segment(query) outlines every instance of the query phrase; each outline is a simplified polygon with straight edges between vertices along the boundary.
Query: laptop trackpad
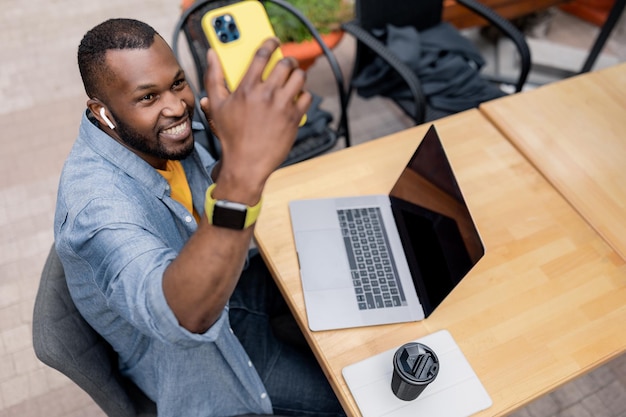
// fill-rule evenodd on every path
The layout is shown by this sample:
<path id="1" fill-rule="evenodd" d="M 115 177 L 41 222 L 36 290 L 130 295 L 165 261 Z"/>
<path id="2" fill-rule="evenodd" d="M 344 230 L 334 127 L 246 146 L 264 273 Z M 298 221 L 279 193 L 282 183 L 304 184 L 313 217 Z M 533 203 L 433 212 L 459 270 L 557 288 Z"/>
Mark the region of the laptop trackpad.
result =
<path id="1" fill-rule="evenodd" d="M 352 282 L 345 247 L 341 235 L 341 231 L 337 230 L 322 230 L 298 232 L 294 235 L 297 242 L 299 260 L 303 286 L 306 291 L 352 287 Z"/>

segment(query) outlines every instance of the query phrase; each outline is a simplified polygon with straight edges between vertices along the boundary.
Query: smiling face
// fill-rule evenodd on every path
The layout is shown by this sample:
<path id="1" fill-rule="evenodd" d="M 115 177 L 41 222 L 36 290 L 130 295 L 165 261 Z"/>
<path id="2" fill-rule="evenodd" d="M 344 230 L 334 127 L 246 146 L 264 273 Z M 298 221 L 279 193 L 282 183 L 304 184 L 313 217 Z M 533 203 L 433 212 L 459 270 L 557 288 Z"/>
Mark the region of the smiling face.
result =
<path id="1" fill-rule="evenodd" d="M 106 51 L 106 64 L 111 75 L 103 89 L 106 106 L 114 121 L 115 129 L 107 132 L 117 140 L 156 168 L 163 170 L 168 159 L 183 159 L 193 151 L 194 144 L 191 127 L 191 121 L 194 107 L 194 98 L 183 71 L 166 42 L 156 34 L 154 43 L 148 49 L 114 49 Z"/>

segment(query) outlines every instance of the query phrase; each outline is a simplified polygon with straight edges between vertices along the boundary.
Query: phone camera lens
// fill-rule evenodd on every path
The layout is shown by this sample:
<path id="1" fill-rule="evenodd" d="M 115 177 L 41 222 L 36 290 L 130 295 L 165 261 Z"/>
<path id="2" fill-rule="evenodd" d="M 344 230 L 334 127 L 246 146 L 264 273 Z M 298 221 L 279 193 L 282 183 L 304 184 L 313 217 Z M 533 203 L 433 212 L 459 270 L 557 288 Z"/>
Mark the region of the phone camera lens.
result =
<path id="1" fill-rule="evenodd" d="M 215 17 L 213 20 L 213 27 L 218 38 L 222 43 L 228 43 L 239 38 L 239 32 L 236 24 L 234 20 L 230 14 L 225 14 Z"/>

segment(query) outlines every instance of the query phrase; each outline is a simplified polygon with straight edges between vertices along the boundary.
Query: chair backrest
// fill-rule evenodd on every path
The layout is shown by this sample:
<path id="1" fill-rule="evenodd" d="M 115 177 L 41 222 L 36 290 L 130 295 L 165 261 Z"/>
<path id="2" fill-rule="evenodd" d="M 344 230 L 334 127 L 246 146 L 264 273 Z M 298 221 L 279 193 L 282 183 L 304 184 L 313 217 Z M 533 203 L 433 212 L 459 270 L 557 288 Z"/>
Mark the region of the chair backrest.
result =
<path id="1" fill-rule="evenodd" d="M 337 60 L 330 48 L 325 44 L 317 30 L 304 15 L 290 4 L 282 0 L 259 0 L 263 3 L 270 2 L 282 8 L 297 18 L 309 31 L 322 50 L 323 54 L 329 65 L 337 89 L 338 109 L 338 115 L 335 128 L 328 127 L 320 134 L 297 141 L 283 166 L 313 157 L 333 147 L 339 138 L 343 137 L 347 146 L 350 145 L 349 129 L 346 113 L 347 101 L 343 75 Z M 206 55 L 209 45 L 204 34 L 201 23 L 202 16 L 208 11 L 225 5 L 238 2 L 243 0 L 197 0 L 184 10 L 174 30 L 173 38 L 171 46 L 177 58 L 182 61 L 179 46 L 179 38 L 184 34 L 195 67 L 197 87 L 196 96 L 202 95 L 203 75 L 207 70 Z M 210 134 L 208 148 L 214 157 L 219 157 L 220 150 L 214 136 Z M 207 132 L 211 127 L 204 117 L 197 101 L 196 106 L 196 113 L 199 121 L 205 125 Z M 308 123 L 300 130 L 307 129 Z"/>
<path id="2" fill-rule="evenodd" d="M 391 24 L 398 27 L 407 26 L 413 26 L 419 31 L 424 30 L 441 22 L 442 16 L 443 4 L 443 0 L 421 0 L 417 1 L 397 0 L 355 0 L 355 15 L 362 28 L 369 31 L 379 28 L 384 28 L 386 24 Z"/>
<path id="3" fill-rule="evenodd" d="M 368 32 L 378 29 L 385 29 L 387 24 L 399 27 L 412 26 L 421 31 L 439 24 L 442 20 L 443 0 L 421 0 L 417 1 L 397 0 L 355 0 L 354 8 L 356 21 L 361 28 Z M 356 47 L 355 59 L 353 71 L 357 74 L 374 60 L 377 54 L 361 42 L 357 42 Z"/>
<path id="4" fill-rule="evenodd" d="M 42 362 L 64 374 L 90 395 L 107 415 L 118 417 L 156 416 L 156 405 L 143 394 L 135 385 L 120 374 L 116 365 L 116 355 L 111 347 L 82 317 L 75 306 L 69 292 L 61 262 L 53 245 L 50 251 L 42 272 L 41 279 L 34 306 L 33 321 L 33 344 L 36 355 Z"/>

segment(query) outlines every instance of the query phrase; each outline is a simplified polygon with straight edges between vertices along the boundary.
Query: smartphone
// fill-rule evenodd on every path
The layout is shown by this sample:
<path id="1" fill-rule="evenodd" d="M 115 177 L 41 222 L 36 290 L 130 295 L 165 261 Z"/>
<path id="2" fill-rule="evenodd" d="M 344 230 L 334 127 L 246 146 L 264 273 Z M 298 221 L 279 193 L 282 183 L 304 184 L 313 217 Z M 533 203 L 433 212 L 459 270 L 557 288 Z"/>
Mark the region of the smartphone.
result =
<path id="1" fill-rule="evenodd" d="M 224 6 L 208 11 L 202 18 L 201 24 L 210 46 L 214 49 L 222 65 L 227 85 L 230 91 L 234 91 L 247 71 L 256 51 L 267 38 L 276 36 L 265 9 L 260 1 L 252 0 L 245 0 L 236 3 Z M 278 47 L 272 55 L 261 78 L 266 79 L 273 68 L 283 56 L 281 51 Z M 304 115 L 300 123 L 300 127 L 306 122 L 306 115 Z"/>

